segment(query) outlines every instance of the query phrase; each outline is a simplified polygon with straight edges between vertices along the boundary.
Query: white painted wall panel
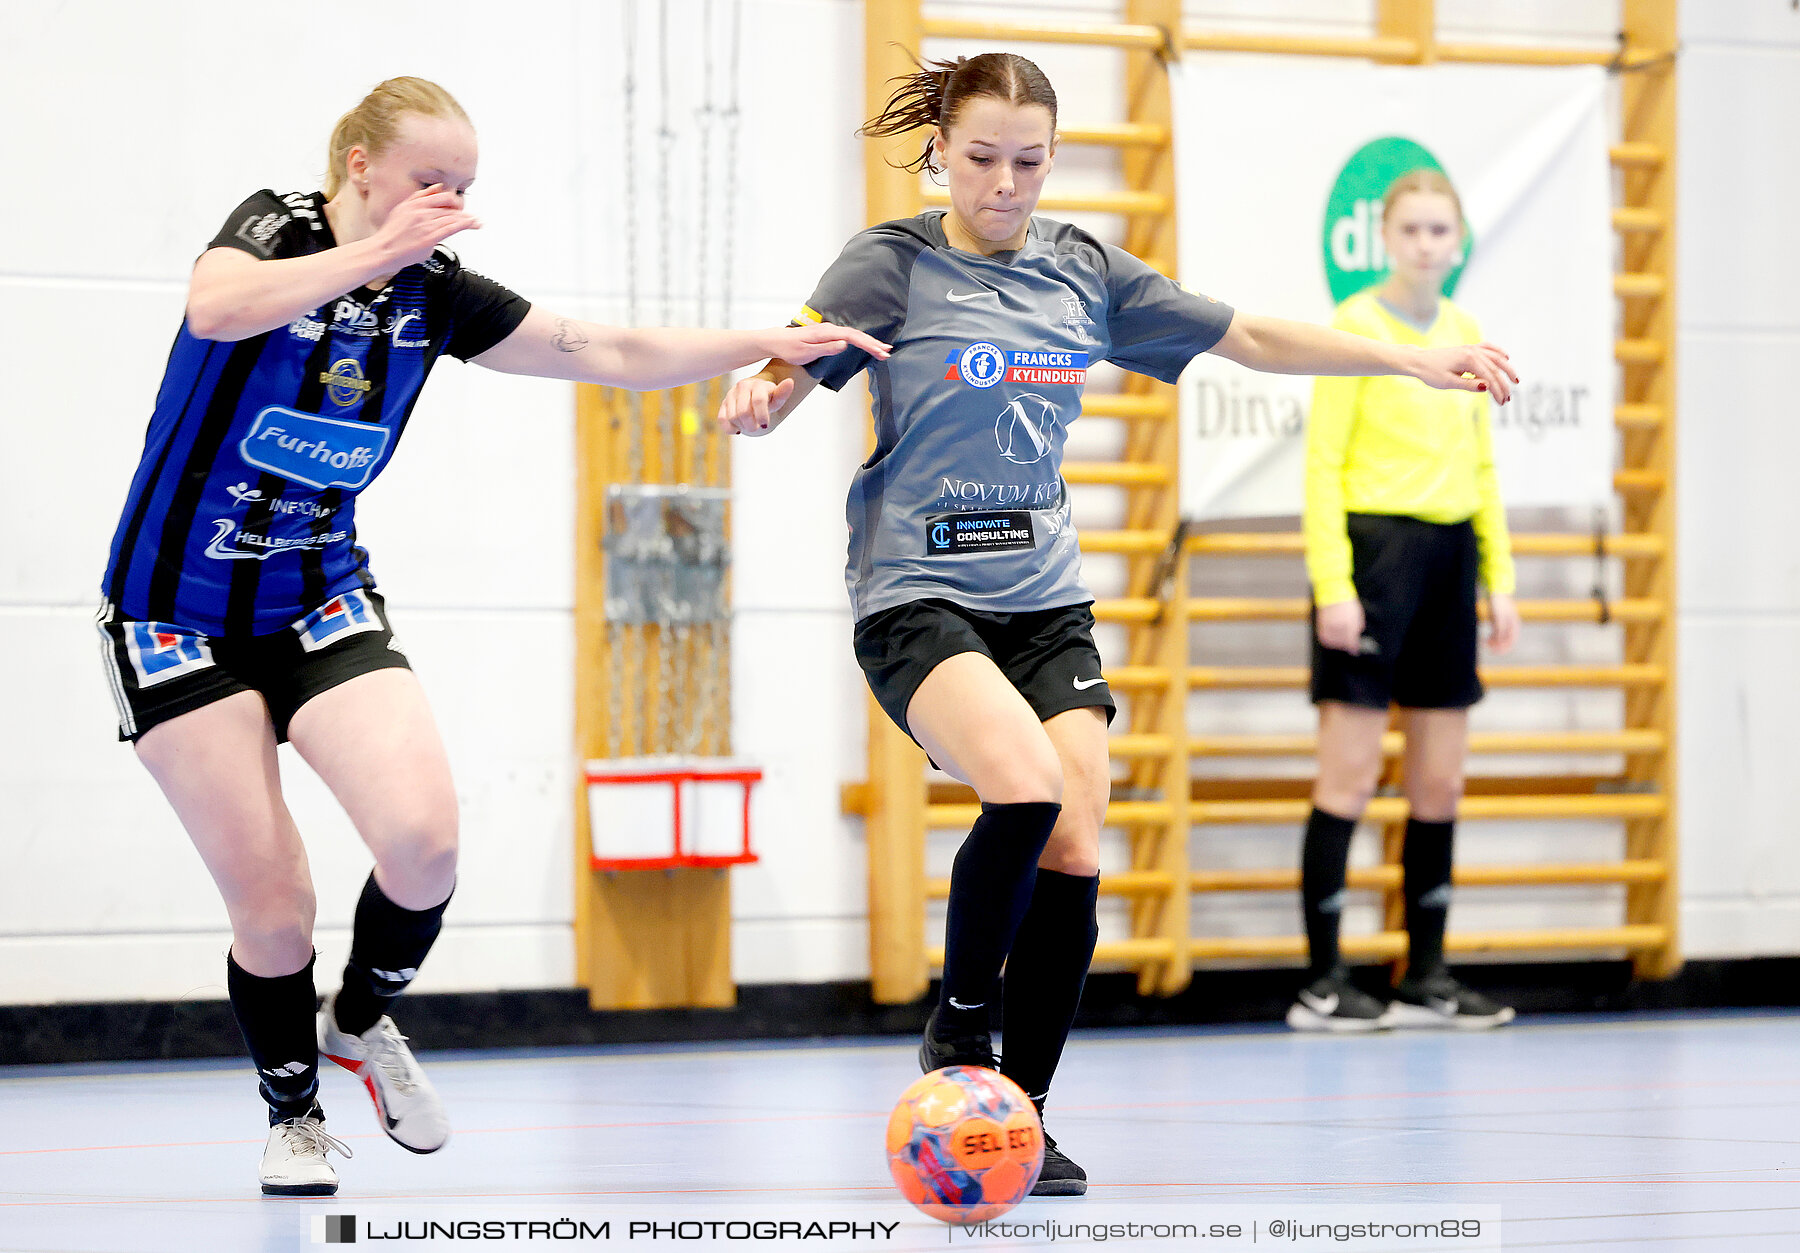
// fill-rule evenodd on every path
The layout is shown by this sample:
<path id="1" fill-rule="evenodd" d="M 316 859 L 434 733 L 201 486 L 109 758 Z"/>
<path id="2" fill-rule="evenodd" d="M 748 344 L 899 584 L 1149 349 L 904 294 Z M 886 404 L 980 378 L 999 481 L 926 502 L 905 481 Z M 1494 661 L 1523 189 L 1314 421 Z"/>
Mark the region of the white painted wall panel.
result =
<path id="1" fill-rule="evenodd" d="M 1683 49 L 1680 95 L 1679 377 L 1680 777 L 1684 949 L 1696 957 L 1800 952 L 1800 858 L 1794 851 L 1789 781 L 1799 745 L 1791 716 L 1800 696 L 1793 646 L 1800 620 L 1800 575 L 1789 539 L 1797 523 L 1791 480 L 1780 471 L 1794 462 L 1789 378 L 1800 340 L 1791 294 L 1800 273 L 1800 245 L 1781 206 L 1800 192 L 1796 118 L 1800 116 L 1800 25 L 1789 5 L 1754 0 L 1740 4 L 1685 3 L 1681 6 Z"/>
<path id="2" fill-rule="evenodd" d="M 1679 471 L 1681 476 L 1679 526 L 1682 608 L 1691 611 L 1800 611 L 1800 552 L 1784 538 L 1800 533 L 1800 494 L 1793 490 L 1792 468 L 1800 462 L 1800 433 L 1787 407 L 1769 403 L 1786 389 L 1800 355 L 1800 331 L 1692 331 L 1681 334 Z"/>
<path id="3" fill-rule="evenodd" d="M 1685 613 L 1681 625 L 1683 759 L 1681 764 L 1683 919 L 1695 929 L 1688 939 L 1689 951 L 1737 955 L 1759 952 L 1800 953 L 1800 926 L 1791 926 L 1793 902 L 1800 899 L 1800 850 L 1794 839 L 1792 784 L 1795 760 L 1800 760 L 1800 734 L 1792 715 L 1800 691 L 1800 665 L 1794 645 L 1800 633 L 1800 613 L 1737 611 L 1722 613 Z M 1777 908 L 1782 924 L 1762 917 L 1765 907 Z M 1707 950 L 1708 940 L 1731 947 Z"/>
<path id="4" fill-rule="evenodd" d="M 1679 26 L 1684 45 L 1698 47 L 1706 45 L 1735 44 L 1759 51 L 1800 50 L 1800 24 L 1790 0 L 1682 0 L 1679 6 Z"/>
<path id="5" fill-rule="evenodd" d="M 733 626 L 733 740 L 738 753 L 764 769 L 753 812 L 754 844 L 763 861 L 735 872 L 734 915 L 742 920 L 866 917 L 866 852 L 861 825 L 841 816 L 838 784 L 861 775 L 866 745 L 862 679 L 852 653 L 849 611 L 757 611 L 740 611 Z"/>
<path id="6" fill-rule="evenodd" d="M 1800 248 L 1794 239 L 1792 206 L 1800 196 L 1800 144 L 1795 143 L 1795 119 L 1800 116 L 1800 43 L 1781 48 L 1694 43 L 1684 49 L 1680 98 L 1680 317 L 1684 328 L 1752 332 L 1781 331 L 1800 334 L 1800 314 L 1792 297 L 1800 282 Z M 1800 29 L 1800 15 L 1791 16 L 1791 24 Z"/>
<path id="7" fill-rule="evenodd" d="M 0 545 L 0 606 L 95 606 L 118 514 L 138 461 L 162 370 L 180 317 L 184 294 L 175 283 L 106 284 L 99 281 L 0 280 L 0 334 L 8 344 L 29 346 L 9 359 L 17 364 L 7 396 L 6 464 L 0 470 L 0 534 L 11 538 Z M 65 339 L 57 328 L 88 328 Z"/>
<path id="8" fill-rule="evenodd" d="M 468 2 L 325 6 L 359 26 L 354 42 L 331 20 L 287 30 L 277 44 L 251 8 L 216 0 L 164 12 L 118 0 L 77 0 L 12 13 L 0 58 L 0 110 L 37 124 L 0 128 L 5 167 L 43 172 L 57 193 L 0 200 L 0 339 L 17 346 L 0 523 L 0 645 L 21 659 L 0 731 L 0 846 L 17 872 L 0 878 L 0 1002 L 219 995 L 224 915 L 207 877 L 147 775 L 115 740 L 88 610 L 197 250 L 248 190 L 316 186 L 328 125 L 373 81 L 399 71 L 440 78 L 464 101 L 482 133 L 483 167 L 472 201 L 488 226 L 457 242 L 465 261 L 562 313 L 618 319 L 627 289 L 626 185 L 636 190 L 640 232 L 663 210 L 649 132 L 661 101 L 649 54 L 653 5 L 641 9 L 636 173 L 624 170 L 622 22 L 616 5 L 536 0 L 504 14 Z M 1780 0 L 1684 5 L 1681 281 L 1684 929 L 1692 956 L 1800 951 L 1800 878 L 1781 781 L 1799 746 L 1788 724 L 1800 687 L 1791 657 L 1800 579 L 1784 536 L 1794 533 L 1786 369 L 1800 343 L 1790 295 L 1800 279 L 1800 248 L 1782 215 L 1799 196 L 1800 26 Z M 444 364 L 392 468 L 361 506 L 363 536 L 446 737 L 463 803 L 464 883 L 422 989 L 559 986 L 571 981 L 573 400 L 568 387 Z M 769 771 L 755 810 L 762 864 L 734 872 L 735 976 L 746 983 L 866 977 L 866 858 L 861 824 L 839 814 L 838 787 L 862 775 L 865 703 L 842 585 L 844 490 L 868 443 L 861 390 L 819 395 L 774 439 L 735 446 L 735 729 L 739 750 Z M 784 321 L 861 221 L 861 7 L 851 0 L 747 0 L 733 292 L 740 326 Z M 283 761 L 320 884 L 322 970 L 337 966 L 368 855 L 322 786 L 289 751 Z M 1617 0 L 1497 6 L 1442 0 L 1440 14 L 1454 37 L 1603 45 L 1617 24 Z M 1372 27 L 1373 0 L 1196 1 L 1190 23 L 1358 34 Z M 1463 847 L 1471 857 L 1606 856 L 1617 828 L 1469 824 Z M 1117 106 L 1116 55 L 1061 47 L 1042 53 L 1071 124 L 1110 116 Z M 1463 894 L 1461 925 L 1595 921 L 1612 907 L 1596 894 Z M 1607 725 L 1617 698 L 1505 695 L 1477 711 L 1478 725 Z M 1239 731 L 1305 729 L 1311 712 L 1293 696 L 1210 699 L 1203 724 Z M 1295 832 L 1240 830 L 1197 838 L 1195 859 L 1218 865 L 1278 864 L 1294 856 Z M 673 95 L 672 200 L 698 197 L 699 97 Z M 1195 639 L 1215 662 L 1293 652 L 1286 628 L 1208 628 Z M 1291 929 L 1292 902 L 1204 902 L 1204 926 L 1250 933 Z M 1605 631 L 1528 633 L 1521 659 L 1603 657 L 1616 644 Z M 996 16 L 1106 20 L 1114 6 L 1080 0 L 979 5 Z M 642 316 L 661 314 L 654 247 L 640 234 L 635 262 Z M 1065 189 L 1100 184 L 1110 159 L 1070 150 L 1056 174 Z M 1525 563 L 1521 574 L 1543 594 L 1584 591 L 1572 567 Z M 1117 525 L 1117 492 L 1079 492 L 1080 525 Z M 1076 430 L 1083 455 L 1103 455 L 1117 430 L 1102 423 Z M 1220 595 L 1269 580 L 1241 569 L 1208 572 Z M 672 281 L 693 287 L 698 241 L 685 238 Z M 1117 563 L 1095 562 L 1090 577 L 1102 594 L 1117 584 Z M 1082 220 L 1112 238 L 1116 219 Z M 673 0 L 675 29 L 694 2 Z"/>

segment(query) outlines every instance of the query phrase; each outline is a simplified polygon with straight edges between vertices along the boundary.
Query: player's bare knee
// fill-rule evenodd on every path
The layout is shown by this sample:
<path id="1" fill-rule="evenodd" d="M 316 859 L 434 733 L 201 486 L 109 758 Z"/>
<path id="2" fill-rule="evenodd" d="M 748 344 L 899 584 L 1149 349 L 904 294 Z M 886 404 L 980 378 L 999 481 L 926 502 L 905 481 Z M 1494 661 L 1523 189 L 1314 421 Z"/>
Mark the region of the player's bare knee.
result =
<path id="1" fill-rule="evenodd" d="M 1409 783 L 1406 791 L 1412 817 L 1423 821 L 1440 822 L 1454 819 L 1463 791 L 1463 777 L 1459 774 L 1422 779 Z"/>
<path id="2" fill-rule="evenodd" d="M 1060 761 L 1046 743 L 1044 751 L 999 757 L 989 762 L 976 780 L 978 793 L 984 802 L 999 804 L 1028 803 L 1063 803 L 1064 783 Z"/>
<path id="3" fill-rule="evenodd" d="M 1322 768 L 1314 788 L 1314 800 L 1319 807 L 1340 817 L 1359 817 L 1373 798 L 1379 780 L 1379 761 L 1373 767 L 1357 768 L 1338 764 L 1336 768 Z"/>
<path id="4" fill-rule="evenodd" d="M 1090 877 L 1099 874 L 1097 830 L 1091 838 L 1077 838 L 1059 839 L 1054 837 L 1039 860 L 1039 868 L 1077 877 Z"/>
<path id="5" fill-rule="evenodd" d="M 234 953 L 247 969 L 267 969 L 279 966 L 298 969 L 312 953 L 315 906 L 310 891 L 302 897 L 277 893 L 263 893 L 230 904 Z"/>
<path id="6" fill-rule="evenodd" d="M 391 897 L 405 908 L 425 908 L 437 903 L 436 899 L 419 901 L 421 897 L 442 897 L 454 882 L 458 858 L 458 844 L 454 827 L 438 824 L 414 828 L 393 836 L 385 842 L 383 854 L 378 858 L 382 880 Z"/>

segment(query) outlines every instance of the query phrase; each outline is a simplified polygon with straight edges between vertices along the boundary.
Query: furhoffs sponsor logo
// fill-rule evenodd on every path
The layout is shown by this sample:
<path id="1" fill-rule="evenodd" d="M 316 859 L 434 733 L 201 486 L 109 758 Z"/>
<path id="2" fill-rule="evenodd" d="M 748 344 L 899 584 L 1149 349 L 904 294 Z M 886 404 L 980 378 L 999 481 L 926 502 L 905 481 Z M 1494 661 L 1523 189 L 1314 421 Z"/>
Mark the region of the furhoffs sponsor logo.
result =
<path id="1" fill-rule="evenodd" d="M 356 491 L 367 485 L 387 449 L 391 434 L 387 428 L 367 423 L 330 419 L 280 406 L 269 406 L 258 413 L 250 431 L 239 444 L 239 454 L 247 464 L 315 488 L 343 487 Z"/>

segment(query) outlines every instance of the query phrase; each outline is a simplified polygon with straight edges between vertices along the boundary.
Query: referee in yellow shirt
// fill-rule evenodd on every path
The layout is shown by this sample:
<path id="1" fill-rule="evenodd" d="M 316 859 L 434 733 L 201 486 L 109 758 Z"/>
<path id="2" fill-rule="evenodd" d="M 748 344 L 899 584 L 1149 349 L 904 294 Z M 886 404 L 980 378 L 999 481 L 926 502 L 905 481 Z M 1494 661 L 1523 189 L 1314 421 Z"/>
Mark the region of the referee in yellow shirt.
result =
<path id="1" fill-rule="evenodd" d="M 1477 674 L 1478 582 L 1488 589 L 1494 651 L 1510 649 L 1519 631 L 1509 539 L 1493 461 L 1486 395 L 1433 390 L 1408 377 L 1342 377 L 1317 380 L 1307 434 L 1304 536 L 1315 610 L 1311 695 L 1319 710 L 1318 774 L 1302 850 L 1302 897 L 1310 956 L 1309 980 L 1286 1017 L 1295 1030 L 1366 1031 L 1395 1025 L 1488 1028 L 1508 1022 L 1514 1013 L 1454 980 L 1442 959 L 1454 825 L 1462 790 L 1468 710 L 1484 693 Z M 1450 182 L 1437 170 L 1419 169 L 1398 178 L 1385 195 L 1382 237 L 1393 268 L 1388 278 L 1343 302 L 1332 325 L 1390 343 L 1427 347 L 1481 341 L 1475 321 L 1440 294 L 1463 244 L 1462 207 Z M 1390 703 L 1401 707 L 1405 740 L 1405 788 L 1410 810 L 1402 853 L 1409 970 L 1386 1005 L 1352 986 L 1340 959 L 1338 937 L 1350 837 L 1378 782 Z"/>

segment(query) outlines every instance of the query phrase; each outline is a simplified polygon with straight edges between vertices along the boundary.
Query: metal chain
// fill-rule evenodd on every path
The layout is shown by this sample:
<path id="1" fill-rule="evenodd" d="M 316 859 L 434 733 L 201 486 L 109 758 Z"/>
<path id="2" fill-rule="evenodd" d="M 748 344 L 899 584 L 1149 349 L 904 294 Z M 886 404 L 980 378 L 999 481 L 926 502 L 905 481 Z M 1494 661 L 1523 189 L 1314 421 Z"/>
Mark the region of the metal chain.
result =
<path id="1" fill-rule="evenodd" d="M 624 6 L 624 56 L 625 60 L 623 125 L 625 146 L 624 157 L 626 303 L 627 325 L 639 326 L 638 239 L 637 142 L 637 0 L 627 0 Z M 641 393 L 631 392 L 629 428 L 627 434 L 628 481 L 642 482 L 644 477 L 643 412 Z"/>
<path id="2" fill-rule="evenodd" d="M 671 122 L 671 91 L 669 3 L 658 3 L 658 118 L 659 266 L 661 289 L 662 324 L 669 325 L 673 320 L 671 159 L 676 136 Z M 677 635 L 666 619 L 659 623 L 656 640 L 658 655 L 658 727 L 654 751 L 666 754 L 675 751 L 678 731 L 677 711 Z M 659 396 L 658 420 L 660 480 L 668 484 L 676 480 L 676 418 L 672 394 L 665 392 Z"/>
<path id="3" fill-rule="evenodd" d="M 725 183 L 721 273 L 721 325 L 731 326 L 735 285 L 735 245 L 738 227 L 737 205 L 740 152 L 742 30 L 743 0 L 731 0 L 728 93 L 725 110 Z M 732 752 L 730 659 L 733 624 L 731 604 L 724 605 L 724 617 L 714 623 L 709 672 L 713 696 L 711 707 L 715 720 L 715 751 L 722 756 Z M 725 505 L 729 525 L 730 499 Z M 729 561 L 729 545 L 723 557 Z"/>
<path id="4" fill-rule="evenodd" d="M 736 207 L 738 186 L 739 128 L 741 117 L 739 79 L 741 55 L 741 25 L 743 0 L 732 0 L 727 104 L 723 112 L 725 127 L 725 181 L 721 273 L 721 325 L 730 326 L 732 313 L 734 250 L 737 221 Z"/>
<path id="5" fill-rule="evenodd" d="M 660 250 L 662 293 L 662 319 L 664 326 L 672 323 L 672 254 L 670 220 L 671 207 L 670 178 L 671 156 L 676 136 L 671 124 L 670 107 L 670 42 L 668 30 L 668 3 L 658 3 L 659 130 Z"/>
<path id="6" fill-rule="evenodd" d="M 704 327 L 710 325 L 707 319 L 707 291 L 709 242 L 711 135 L 713 124 L 712 90 L 715 77 L 714 56 L 713 0 L 703 0 L 700 25 L 703 60 L 700 107 L 696 111 L 699 136 L 697 239 L 698 262 L 695 276 L 696 325 Z"/>
<path id="7" fill-rule="evenodd" d="M 622 655 L 626 631 L 619 622 L 609 621 L 606 626 L 608 719 L 606 741 L 606 756 L 616 759 L 622 756 L 624 707 L 623 692 L 625 671 Z"/>
<path id="8" fill-rule="evenodd" d="M 643 756 L 650 751 L 650 727 L 644 725 L 644 694 L 648 689 L 648 684 L 639 678 L 635 698 L 629 705 L 632 731 L 626 740 L 626 756 Z M 625 663 L 631 675 L 644 675 L 644 649 L 648 645 L 643 626 L 639 625 L 625 633 Z"/>
<path id="9" fill-rule="evenodd" d="M 658 625 L 657 638 L 659 699 L 656 703 L 658 713 L 655 740 L 649 747 L 650 752 L 664 755 L 673 751 L 674 737 L 673 707 L 674 701 L 674 649 L 671 624 L 663 623 Z"/>
<path id="10" fill-rule="evenodd" d="M 637 25 L 636 0 L 627 0 L 623 7 L 623 92 L 626 314 L 626 324 L 636 326 L 639 318 L 637 203 Z M 641 676 L 643 667 L 632 664 L 632 656 L 643 629 L 635 624 L 608 622 L 608 753 L 614 759 L 628 755 L 628 747 L 639 740 L 627 725 L 627 709 L 642 709 Z M 643 477 L 642 397 L 635 392 L 630 394 L 627 416 L 627 481 L 641 482 Z M 632 701 L 625 700 L 628 683 L 634 688 Z M 611 509 L 602 516 L 611 521 Z"/>

